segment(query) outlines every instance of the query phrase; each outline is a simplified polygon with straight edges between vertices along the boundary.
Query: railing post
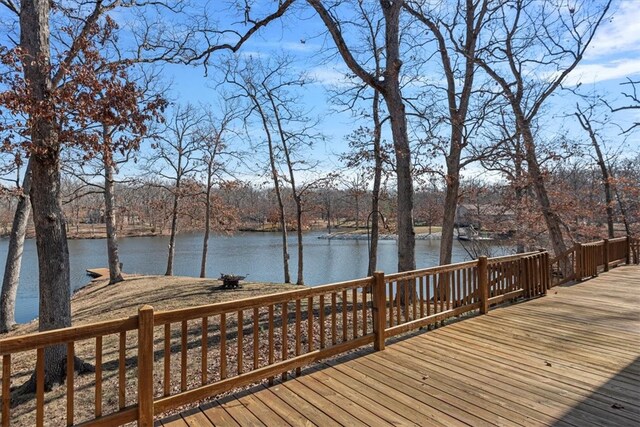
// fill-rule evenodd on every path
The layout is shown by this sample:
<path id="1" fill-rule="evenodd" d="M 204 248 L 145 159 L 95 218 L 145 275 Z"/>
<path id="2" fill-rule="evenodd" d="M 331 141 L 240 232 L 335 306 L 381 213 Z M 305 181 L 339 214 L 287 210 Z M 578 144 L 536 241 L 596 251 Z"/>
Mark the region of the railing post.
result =
<path id="1" fill-rule="evenodd" d="M 489 288 L 488 265 L 488 261 L 486 256 L 480 256 L 478 259 L 478 285 L 480 297 L 480 313 L 484 314 L 488 313 L 489 309 Z"/>
<path id="2" fill-rule="evenodd" d="M 154 419 L 153 398 L 154 394 L 153 365 L 154 361 L 153 354 L 154 330 L 154 311 L 152 306 L 145 305 L 138 310 L 138 426 L 143 427 L 149 427 L 153 426 Z"/>
<path id="3" fill-rule="evenodd" d="M 540 275 L 542 291 L 542 295 L 547 295 L 547 292 L 550 286 L 551 273 L 550 269 L 549 258 L 549 254 L 545 248 L 539 248 L 539 252 L 541 253 L 540 268 L 541 270 Z"/>
<path id="4" fill-rule="evenodd" d="M 609 270 L 609 239 L 605 238 L 606 239 L 603 239 L 604 244 L 603 245 L 603 254 L 604 268 L 604 272 L 610 271 Z"/>
<path id="5" fill-rule="evenodd" d="M 374 274 L 374 281 L 372 287 L 373 294 L 372 297 L 372 312 L 373 322 L 374 344 L 374 351 L 385 350 L 385 336 L 386 314 L 386 297 L 384 276 L 384 272 L 380 271 L 376 271 Z"/>
<path id="6" fill-rule="evenodd" d="M 625 247 L 626 247 L 625 261 L 627 265 L 630 265 L 631 263 L 631 254 L 632 250 L 631 243 L 631 239 L 629 235 L 627 235 L 626 238 L 626 243 Z"/>
<path id="7" fill-rule="evenodd" d="M 577 243 L 576 254 L 576 279 L 578 282 L 582 282 L 582 278 L 584 277 L 584 263 L 583 248 L 581 243 Z"/>

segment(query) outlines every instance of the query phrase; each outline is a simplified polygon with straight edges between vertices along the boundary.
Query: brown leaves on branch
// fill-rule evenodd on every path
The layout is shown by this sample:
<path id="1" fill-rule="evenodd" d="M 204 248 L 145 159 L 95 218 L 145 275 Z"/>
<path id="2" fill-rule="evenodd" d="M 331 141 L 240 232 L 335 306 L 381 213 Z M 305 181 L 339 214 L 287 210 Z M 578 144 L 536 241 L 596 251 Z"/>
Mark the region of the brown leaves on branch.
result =
<path id="1" fill-rule="evenodd" d="M 131 62 L 124 60 L 110 61 L 103 52 L 104 45 L 112 36 L 117 24 L 107 16 L 101 23 L 91 26 L 85 37 L 76 40 L 74 48 L 78 53 L 75 60 L 70 65 L 61 60 L 59 68 L 50 70 L 51 74 L 62 75 L 61 83 L 55 87 L 45 89 L 47 95 L 44 101 L 34 102 L 28 86 L 25 82 L 22 71 L 23 64 L 29 60 L 19 48 L 9 49 L 0 47 L 0 62 L 8 71 L 0 76 L 0 84 L 7 89 L 0 93 L 0 106 L 16 118 L 12 125 L 6 129 L 2 150 L 8 152 L 25 150 L 28 156 L 37 152 L 44 155 L 46 150 L 58 150 L 60 146 L 79 148 L 84 152 L 84 161 L 101 153 L 110 159 L 115 152 L 123 153 L 138 148 L 141 140 L 148 132 L 148 123 L 153 120 L 161 120 L 161 114 L 168 102 L 158 95 L 145 99 L 143 91 L 130 75 Z M 43 119 L 56 124 L 58 138 L 57 145 L 34 147 L 28 139 L 30 124 Z"/>

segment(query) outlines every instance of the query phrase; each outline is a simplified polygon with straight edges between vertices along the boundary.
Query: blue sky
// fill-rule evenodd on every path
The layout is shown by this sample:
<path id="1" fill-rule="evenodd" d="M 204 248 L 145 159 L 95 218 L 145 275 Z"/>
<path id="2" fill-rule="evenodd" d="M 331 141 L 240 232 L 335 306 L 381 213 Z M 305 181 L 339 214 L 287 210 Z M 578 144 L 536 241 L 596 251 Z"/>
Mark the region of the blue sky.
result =
<path id="1" fill-rule="evenodd" d="M 327 140 L 318 142 L 311 156 L 325 160 L 323 169 L 333 169 L 336 164 L 335 154 L 344 152 L 346 147 L 345 136 L 357 126 L 349 113 L 336 114 L 328 101 L 326 87 L 340 85 L 346 68 L 338 58 L 327 59 L 326 48 L 333 48 L 332 42 L 324 34 L 322 25 L 309 6 L 300 5 L 294 14 L 263 29 L 246 43 L 241 50 L 241 55 L 268 56 L 285 52 L 293 57 L 298 70 L 305 70 L 316 79 L 316 83 L 310 85 L 301 93 L 300 103 L 313 110 L 314 115 L 322 118 L 319 127 Z M 567 81 L 570 86 L 581 82 L 581 88 L 587 92 L 594 90 L 607 94 L 615 105 L 621 105 L 625 103 L 620 94 L 622 88 L 620 84 L 628 77 L 640 79 L 640 0 L 622 0 L 614 3 L 611 18 L 604 22 L 581 63 Z M 219 95 L 214 83 L 215 73 L 210 68 L 210 77 L 205 77 L 203 68 L 198 66 L 168 65 L 164 69 L 165 78 L 171 82 L 171 97 L 181 102 L 205 103 L 215 105 Z M 552 97 L 549 112 L 553 119 L 564 115 L 568 108 L 572 108 L 576 100 L 564 95 Z M 574 127 L 578 131 L 576 124 L 566 119 L 549 121 L 548 132 Z M 426 66 L 426 78 L 441 79 L 437 59 L 433 57 L 434 66 Z M 637 121 L 640 112 L 617 115 L 616 119 L 625 122 Z M 273 2 L 258 2 L 252 13 L 261 14 L 260 6 L 273 8 Z M 630 146 L 639 147 L 639 137 L 635 135 L 627 141 Z M 0 11 L 0 20 L 12 19 L 4 11 Z M 218 13 L 221 22 L 229 21 L 228 15 Z M 611 133 L 610 140 L 615 141 L 620 140 L 619 136 Z M 223 56 L 215 53 L 212 62 Z M 117 18 L 127 18 L 118 13 Z"/>
<path id="2" fill-rule="evenodd" d="M 317 17 L 307 11 L 304 19 L 300 20 L 290 17 L 281 24 L 272 25 L 252 39 L 241 49 L 242 54 L 260 56 L 275 55 L 283 51 L 296 58 L 296 66 L 314 76 L 317 82 L 304 91 L 301 102 L 313 108 L 315 113 L 323 118 L 320 125 L 323 133 L 327 136 L 327 142 L 316 147 L 314 155 L 327 158 L 345 150 L 345 137 L 354 127 L 353 117 L 346 113 L 338 114 L 331 111 L 325 87 L 339 85 L 346 67 L 336 58 L 325 63 L 327 55 L 320 53 L 324 45 L 332 47 L 331 41 L 322 36 L 322 28 Z M 607 95 L 614 105 L 621 105 L 625 102 L 620 95 L 622 88 L 620 84 L 628 77 L 640 79 L 640 0 L 624 0 L 614 3 L 610 19 L 603 23 L 581 63 L 566 82 L 570 87 L 580 83 L 584 92 L 598 91 Z M 174 82 L 173 91 L 180 99 L 196 102 L 209 102 L 216 97 L 216 91 L 210 84 L 211 78 L 205 78 L 201 67 L 174 66 L 166 69 Z M 565 94 L 560 94 L 550 99 L 549 112 L 555 118 L 565 115 L 567 110 L 575 105 L 575 99 Z M 577 124 L 568 119 L 550 121 L 547 131 L 571 128 L 578 132 Z M 617 114 L 616 120 L 626 123 L 638 119 L 639 113 Z M 434 74 L 428 78 L 440 78 L 437 59 L 433 58 L 434 66 L 426 68 Z M 638 146 L 638 137 L 634 136 L 626 141 L 631 146 Z M 614 141 L 622 139 L 612 133 L 609 138 Z"/>

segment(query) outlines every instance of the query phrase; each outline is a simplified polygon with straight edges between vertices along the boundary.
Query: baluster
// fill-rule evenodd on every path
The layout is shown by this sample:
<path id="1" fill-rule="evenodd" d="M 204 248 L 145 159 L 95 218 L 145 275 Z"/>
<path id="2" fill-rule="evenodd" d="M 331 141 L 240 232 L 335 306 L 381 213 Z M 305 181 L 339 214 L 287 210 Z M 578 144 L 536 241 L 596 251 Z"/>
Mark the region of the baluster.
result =
<path id="1" fill-rule="evenodd" d="M 99 418 L 102 414 L 102 336 L 98 336 L 96 339 L 96 346 L 95 351 L 96 353 L 95 370 L 95 416 Z"/>
<path id="2" fill-rule="evenodd" d="M 70 426 L 74 424 L 74 379 L 75 370 L 74 361 L 75 357 L 74 348 L 74 342 L 69 342 L 67 345 L 66 376 L 66 410 L 67 426 Z M 9 397 L 8 391 L 6 395 L 3 391 L 3 396 Z M 7 423 L 2 422 L 2 425 L 9 425 L 7 420 Z M 8 413 L 8 407 L 7 409 L 7 415 Z"/>
<path id="3" fill-rule="evenodd" d="M 367 303 L 368 305 L 367 299 L 368 289 L 372 289 L 369 287 L 364 287 L 362 290 L 362 332 L 363 336 L 367 334 L 368 330 L 368 324 Z"/>
<path id="4" fill-rule="evenodd" d="M 320 334 L 320 349 L 326 348 L 325 347 L 325 343 L 326 339 L 325 334 L 325 314 L 324 299 L 324 295 L 320 295 L 319 298 L 319 312 Z"/>
<path id="5" fill-rule="evenodd" d="M 288 357 L 288 303 L 283 301 L 281 312 L 282 334 L 282 361 L 286 360 Z M 281 377 L 282 381 L 285 381 L 287 378 L 287 372 L 282 372 Z"/>
<path id="6" fill-rule="evenodd" d="M 332 345 L 337 345 L 337 326 L 336 322 L 337 308 L 336 309 L 337 302 L 337 296 L 334 291 L 331 295 L 331 339 Z"/>
<path id="7" fill-rule="evenodd" d="M 352 291 L 352 325 L 353 339 L 357 338 L 358 328 L 358 315 L 357 317 L 358 312 L 357 308 L 358 304 L 358 300 L 357 302 L 358 297 L 357 288 L 353 288 Z"/>
<path id="8" fill-rule="evenodd" d="M 227 332 L 226 317 L 226 313 L 221 313 L 220 316 L 220 379 L 222 380 L 227 378 L 227 363 L 226 346 Z"/>
<path id="9" fill-rule="evenodd" d="M 171 381 L 170 374 L 171 343 L 171 324 L 167 322 L 164 326 L 164 396 L 170 396 L 170 385 Z"/>
<path id="10" fill-rule="evenodd" d="M 295 355 L 298 356 L 301 354 L 301 300 L 297 298 L 296 303 L 296 325 L 295 332 L 296 338 Z M 300 375 L 301 371 L 300 366 L 296 370 L 296 377 Z"/>
<path id="11" fill-rule="evenodd" d="M 244 314 L 243 310 L 239 310 L 237 316 L 237 374 L 240 375 L 243 373 L 243 365 L 244 347 L 243 343 L 244 339 Z"/>
<path id="12" fill-rule="evenodd" d="M 268 364 L 271 365 L 274 363 L 274 304 L 270 304 L 268 310 L 268 317 L 269 315 L 268 324 L 268 346 L 269 350 L 268 359 Z M 269 385 L 273 385 L 274 377 L 272 376 L 268 378 Z"/>
<path id="13" fill-rule="evenodd" d="M 313 297 L 308 297 L 307 303 L 308 323 L 307 337 L 308 339 L 308 352 L 313 351 L 314 345 L 313 323 L 314 315 L 313 301 Z"/>
<path id="14" fill-rule="evenodd" d="M 425 287 L 426 295 L 426 311 L 427 317 L 431 315 L 431 286 L 433 285 L 435 290 L 435 281 L 434 276 L 429 275 L 431 276 L 426 276 L 426 289 Z"/>
<path id="15" fill-rule="evenodd" d="M 119 401 L 119 410 L 123 409 L 126 405 L 126 338 L 126 331 L 122 331 L 119 335 L 119 371 L 118 375 Z"/>
<path id="16" fill-rule="evenodd" d="M 45 374 L 44 363 L 44 356 L 45 348 L 37 348 L 36 371 L 36 427 L 43 427 L 44 415 L 44 378 Z"/>
<path id="17" fill-rule="evenodd" d="M 188 328 L 187 321 L 183 320 L 181 323 L 181 369 L 180 376 L 181 374 L 180 387 L 182 392 L 186 391 L 187 387 L 187 348 Z"/>
<path id="18" fill-rule="evenodd" d="M 413 311 L 412 313 L 413 317 L 413 320 L 417 319 L 417 288 L 416 281 L 420 279 L 417 278 L 411 278 L 409 284 L 410 282 L 411 295 Z"/>
<path id="19" fill-rule="evenodd" d="M 2 417 L 1 421 L 3 426 L 9 426 L 10 422 L 10 398 L 11 376 L 11 354 L 3 355 L 2 384 Z M 70 422 L 73 423 L 73 420 Z M 67 416 L 68 418 L 68 411 Z"/>
<path id="20" fill-rule="evenodd" d="M 394 325 L 394 320 L 393 322 L 394 317 L 393 302 L 394 302 L 393 293 L 393 282 L 391 282 L 387 283 L 389 299 L 388 297 L 389 302 L 388 303 L 389 307 L 388 311 L 389 315 L 389 327 L 393 327 Z M 386 307 L 386 302 L 385 305 Z"/>
<path id="21" fill-rule="evenodd" d="M 420 309 L 420 318 L 424 318 L 424 302 L 425 294 L 424 290 L 425 282 L 425 276 L 421 276 L 419 279 L 419 289 Z"/>
<path id="22" fill-rule="evenodd" d="M 207 383 L 208 371 L 208 317 L 202 317 L 202 326 L 201 349 L 202 351 L 201 356 L 201 384 L 204 385 Z"/>
<path id="23" fill-rule="evenodd" d="M 342 303 L 342 311 L 341 309 L 342 317 L 342 342 L 347 342 L 348 322 L 347 313 L 348 309 L 347 296 L 347 291 L 343 289 L 341 297 Z"/>
<path id="24" fill-rule="evenodd" d="M 259 323 L 259 308 L 254 308 L 253 311 L 253 370 L 258 369 L 259 365 Z"/>

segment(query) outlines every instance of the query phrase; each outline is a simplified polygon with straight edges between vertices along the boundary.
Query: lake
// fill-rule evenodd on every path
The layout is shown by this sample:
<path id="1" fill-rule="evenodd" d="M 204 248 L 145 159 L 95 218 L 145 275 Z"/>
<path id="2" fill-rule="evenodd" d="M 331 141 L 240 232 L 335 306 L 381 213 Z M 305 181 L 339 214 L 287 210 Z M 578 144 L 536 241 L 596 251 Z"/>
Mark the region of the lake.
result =
<path id="1" fill-rule="evenodd" d="M 208 277 L 217 278 L 222 273 L 246 275 L 248 281 L 283 282 L 281 236 L 276 233 L 245 232 L 227 236 L 212 236 L 210 241 L 207 273 Z M 304 235 L 305 283 L 312 286 L 365 277 L 367 272 L 368 246 L 366 240 L 336 240 L 319 239 L 321 232 L 309 232 Z M 122 238 L 119 242 L 119 250 L 124 272 L 157 275 L 165 274 L 166 266 L 168 236 Z M 24 323 L 38 316 L 38 272 L 35 240 L 31 239 L 25 242 L 24 256 L 16 305 L 16 322 Z M 88 239 L 84 240 L 69 240 L 71 287 L 75 290 L 87 284 L 90 280 L 86 274 L 86 268 L 107 267 L 106 239 Z M 199 276 L 201 255 L 203 237 L 201 233 L 182 234 L 177 237 L 174 275 Z M 417 240 L 416 245 L 416 257 L 418 269 L 438 264 L 439 240 Z M 397 268 L 396 242 L 392 240 L 381 240 L 379 244 L 378 268 L 386 272 L 395 272 Z M 296 281 L 297 247 L 293 234 L 290 238 L 290 258 L 291 278 Z M 470 259 L 459 242 L 454 241 L 453 252 L 454 262 Z M 8 240 L 4 239 L 0 241 L 0 272 L 4 272 Z"/>

